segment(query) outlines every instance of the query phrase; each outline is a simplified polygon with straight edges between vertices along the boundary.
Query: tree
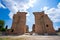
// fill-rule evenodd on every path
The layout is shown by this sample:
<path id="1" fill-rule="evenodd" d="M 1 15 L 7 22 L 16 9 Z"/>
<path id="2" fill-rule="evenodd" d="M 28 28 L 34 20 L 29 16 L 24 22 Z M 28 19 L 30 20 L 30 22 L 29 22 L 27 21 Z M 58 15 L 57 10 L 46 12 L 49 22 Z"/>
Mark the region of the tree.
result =
<path id="1" fill-rule="evenodd" d="M 3 20 L 0 20 L 0 28 L 3 28 L 5 23 Z"/>
<path id="2" fill-rule="evenodd" d="M 5 26 L 5 24 L 4 20 L 0 20 L 0 31 L 5 31 L 4 24 Z"/>

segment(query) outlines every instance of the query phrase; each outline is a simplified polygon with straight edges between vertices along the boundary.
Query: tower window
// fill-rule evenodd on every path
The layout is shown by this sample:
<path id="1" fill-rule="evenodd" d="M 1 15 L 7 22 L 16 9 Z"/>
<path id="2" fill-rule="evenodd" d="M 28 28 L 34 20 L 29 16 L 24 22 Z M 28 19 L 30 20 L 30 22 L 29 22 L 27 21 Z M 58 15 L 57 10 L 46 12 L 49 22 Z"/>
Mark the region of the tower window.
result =
<path id="1" fill-rule="evenodd" d="M 45 26 L 48 27 L 48 25 Z"/>

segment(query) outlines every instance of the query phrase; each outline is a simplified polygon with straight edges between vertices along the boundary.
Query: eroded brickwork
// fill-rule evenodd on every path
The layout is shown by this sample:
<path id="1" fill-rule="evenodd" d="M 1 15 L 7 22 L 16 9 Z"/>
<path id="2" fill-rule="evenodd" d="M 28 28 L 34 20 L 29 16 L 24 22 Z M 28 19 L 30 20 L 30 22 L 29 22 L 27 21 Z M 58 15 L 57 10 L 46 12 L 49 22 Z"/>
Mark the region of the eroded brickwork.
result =
<path id="1" fill-rule="evenodd" d="M 24 12 L 17 12 L 17 14 L 14 14 L 13 19 L 12 27 L 11 27 L 13 35 L 14 34 L 24 34 L 26 31 L 26 14 L 28 13 Z"/>
<path id="2" fill-rule="evenodd" d="M 55 30 L 54 30 L 52 21 L 50 19 L 47 15 L 48 14 L 44 14 L 44 12 L 35 12 L 33 13 L 35 17 L 35 24 L 33 24 L 32 31 L 33 33 L 40 34 L 46 34 L 44 33 L 51 34 L 55 34 Z M 17 14 L 14 14 L 13 19 L 12 26 L 10 30 L 7 30 L 7 34 L 21 34 L 19 35 L 30 32 L 27 30 L 29 29 L 27 25 L 26 24 L 26 14 L 28 13 L 24 12 L 17 12 Z"/>
<path id="3" fill-rule="evenodd" d="M 35 33 L 40 34 L 46 34 L 44 33 L 51 34 L 55 34 L 55 30 L 54 30 L 52 21 L 50 19 L 47 15 L 48 14 L 44 14 L 44 12 L 35 12 L 33 13 L 35 17 Z"/>

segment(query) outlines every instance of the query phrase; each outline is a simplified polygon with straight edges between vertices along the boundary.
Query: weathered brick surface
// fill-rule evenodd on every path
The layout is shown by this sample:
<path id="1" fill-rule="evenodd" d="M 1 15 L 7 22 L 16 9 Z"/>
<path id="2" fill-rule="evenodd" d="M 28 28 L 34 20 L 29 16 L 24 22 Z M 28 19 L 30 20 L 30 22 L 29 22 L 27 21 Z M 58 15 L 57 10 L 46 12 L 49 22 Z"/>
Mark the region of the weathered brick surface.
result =
<path id="1" fill-rule="evenodd" d="M 35 33 L 40 34 L 46 34 L 44 33 L 51 34 L 55 34 L 55 30 L 54 30 L 52 21 L 50 19 L 47 15 L 48 14 L 44 14 L 44 12 L 35 12 L 33 13 L 35 17 Z"/>
<path id="2" fill-rule="evenodd" d="M 46 34 L 44 33 L 51 34 L 55 34 L 55 30 L 54 30 L 52 21 L 50 19 L 47 15 L 48 14 L 44 14 L 44 12 L 35 12 L 33 13 L 35 17 L 35 24 L 33 24 L 32 31 L 33 32 L 39 34 Z M 17 12 L 17 14 L 14 14 L 13 19 L 11 30 L 8 30 L 7 33 L 12 34 L 23 34 L 29 32 L 28 29 L 29 29 L 27 25 L 26 24 L 26 14 L 28 13 L 24 12 Z"/>
<path id="3" fill-rule="evenodd" d="M 13 21 L 11 29 L 13 29 L 13 34 L 24 34 L 26 31 L 26 14 L 28 13 L 24 12 L 17 12 L 17 14 L 14 14 L 13 19 Z"/>

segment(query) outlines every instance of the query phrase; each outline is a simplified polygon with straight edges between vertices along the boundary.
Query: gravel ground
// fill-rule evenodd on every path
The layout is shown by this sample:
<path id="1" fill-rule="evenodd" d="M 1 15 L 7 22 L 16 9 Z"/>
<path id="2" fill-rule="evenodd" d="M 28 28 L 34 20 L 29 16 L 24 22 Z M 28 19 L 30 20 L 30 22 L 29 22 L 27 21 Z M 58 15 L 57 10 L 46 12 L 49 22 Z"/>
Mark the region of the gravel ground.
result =
<path id="1" fill-rule="evenodd" d="M 18 38 L 16 39 L 23 38 L 25 39 L 23 40 L 60 40 L 60 36 L 52 36 L 44 35 L 46 36 L 42 35 L 21 35 L 17 36 L 0 36 L 0 38 L 10 38 L 14 39 Z"/>

